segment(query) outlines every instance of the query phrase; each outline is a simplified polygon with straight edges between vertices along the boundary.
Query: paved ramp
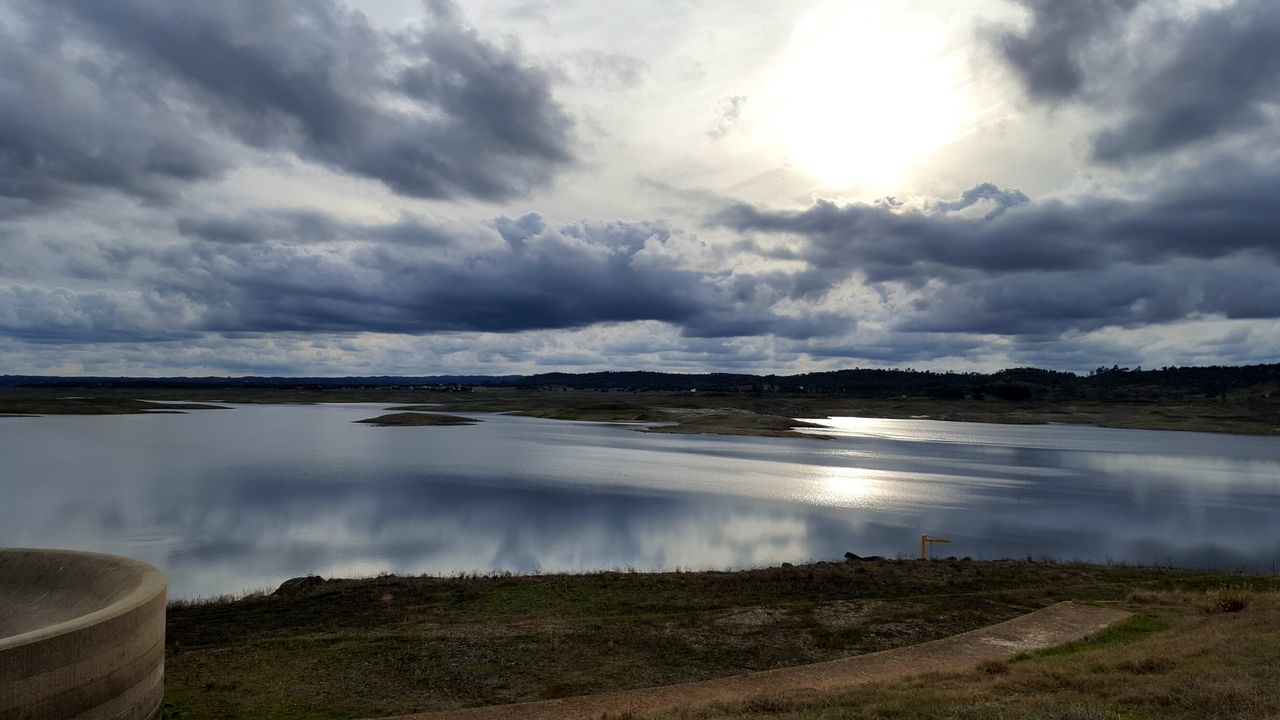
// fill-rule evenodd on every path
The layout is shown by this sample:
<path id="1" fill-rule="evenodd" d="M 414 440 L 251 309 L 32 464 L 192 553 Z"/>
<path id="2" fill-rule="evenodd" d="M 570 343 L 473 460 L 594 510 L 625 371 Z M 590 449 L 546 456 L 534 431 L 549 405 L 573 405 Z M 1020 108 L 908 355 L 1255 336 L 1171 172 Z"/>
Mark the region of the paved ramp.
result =
<path id="1" fill-rule="evenodd" d="M 392 720 L 598 720 L 603 714 L 648 713 L 682 707 L 738 701 L 765 694 L 811 690 L 832 690 L 875 681 L 898 679 L 926 672 L 966 670 L 983 661 L 1004 659 L 1019 653 L 1082 639 L 1130 615 L 1122 610 L 1063 602 L 1002 623 L 934 641 L 827 662 L 697 682 L 552 700 L 400 716 Z"/>

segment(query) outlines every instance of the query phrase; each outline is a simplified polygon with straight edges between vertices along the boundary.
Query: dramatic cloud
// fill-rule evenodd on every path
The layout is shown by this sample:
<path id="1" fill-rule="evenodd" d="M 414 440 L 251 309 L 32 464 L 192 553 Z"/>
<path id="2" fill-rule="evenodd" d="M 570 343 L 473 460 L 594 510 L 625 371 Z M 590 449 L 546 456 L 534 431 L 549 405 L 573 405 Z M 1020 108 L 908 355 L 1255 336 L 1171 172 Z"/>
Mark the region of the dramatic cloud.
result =
<path id="1" fill-rule="evenodd" d="M 361 225 L 313 212 L 263 212 L 234 217 L 182 217 L 176 221 L 178 233 L 190 241 L 152 245 L 124 242 L 80 249 L 69 267 L 82 278 L 125 277 L 151 291 L 125 293 L 4 287 L 7 311 L 0 314 L 0 330 L 38 341 L 44 333 L 54 341 L 75 330 L 103 339 L 195 332 L 425 333 L 470 331 L 504 333 L 650 320 L 671 323 L 693 338 L 769 334 L 796 338 L 842 330 L 851 322 L 832 313 L 788 314 L 775 307 L 785 296 L 779 275 L 685 269 L 664 248 L 677 233 L 664 224 L 648 222 L 586 222 L 552 227 L 538 214 L 494 220 L 491 226 L 442 227 L 411 216 L 394 223 Z"/>
<path id="2" fill-rule="evenodd" d="M 549 75 L 527 64 L 513 48 L 493 45 L 467 26 L 453 7 L 437 1 L 426 24 L 396 34 L 377 30 L 362 15 L 328 0 L 298 4 L 252 2 L 248 0 L 175 5 L 161 0 L 127 0 L 105 3 L 82 0 L 19 3 L 0 19 L 0 182 L 0 194 L 11 204 L 41 204 L 85 186 L 110 188 L 153 200 L 168 194 L 172 184 L 211 177 L 226 169 L 235 144 L 296 153 L 300 158 L 384 183 L 399 194 L 428 198 L 469 197 L 505 199 L 545 184 L 573 159 L 570 118 L 552 97 Z"/>
<path id="3" fill-rule="evenodd" d="M 985 219 L 991 219 L 1005 210 L 1029 202 L 1029 197 L 1017 189 L 1001 189 L 993 183 L 983 183 L 962 192 L 959 199 L 952 201 L 940 201 L 933 204 L 933 209 L 944 212 L 955 212 L 967 210 L 976 206 L 985 211 Z M 901 202 L 889 197 L 880 205 L 892 208 L 901 207 Z"/>
<path id="4" fill-rule="evenodd" d="M 202 122 L 186 109 L 159 95 L 148 74 L 122 74 L 89 58 L 57 24 L 47 21 L 47 7 L 31 3 L 18 6 L 28 17 L 18 17 L 0 10 L 0 157 L 0 217 L 26 211 L 89 188 L 117 190 L 153 201 L 170 194 L 171 185 L 210 177 L 225 168 L 216 140 L 201 132 Z"/>
<path id="5" fill-rule="evenodd" d="M 133 290 L 121 291 L 79 291 L 63 288 L 55 289 L 19 285 L 0 288 L 0 332 L 30 341 L 42 342 L 143 340 L 151 338 L 171 338 L 191 335 L 177 329 L 194 322 L 196 308 L 171 295 L 162 292 Z"/>
<path id="6" fill-rule="evenodd" d="M 1005 30 L 992 35 L 999 51 L 1017 73 L 1031 96 L 1039 100 L 1058 101 L 1071 97 L 1080 92 L 1084 83 L 1082 56 L 1103 39 L 1114 39 L 1119 21 L 1137 6 L 1139 0 L 1073 0 L 1066 2 L 1055 0 L 1019 0 L 1031 15 L 1030 23 L 1024 31 Z"/>
<path id="7" fill-rule="evenodd" d="M 1261 127 L 1273 122 L 1280 95 L 1280 6 L 1268 0 L 1239 0 L 1218 6 L 1180 11 L 1173 3 L 1145 5 L 1146 14 L 1135 12 L 1139 0 L 1082 0 L 1075 2 L 1021 0 L 1032 16 L 1026 29 L 995 32 L 990 37 L 1002 57 L 1017 74 L 1031 99 L 1054 104 L 1076 100 L 1107 114 L 1119 108 L 1118 116 L 1092 138 L 1092 158 L 1107 164 L 1154 156 L 1235 131 Z"/>
<path id="8" fill-rule="evenodd" d="M 638 4 L 451 2 L 14 0 L 0 4 L 0 366 L 44 372 L 462 373 L 624 369 L 794 371 L 869 364 L 983 370 L 1026 363 L 1078 370 L 1107 365 L 1280 361 L 1280 38 L 1280 4 L 1266 0 L 976 0 L 959 8 L 949 3 L 764 3 L 749 13 L 717 3 Z M 848 111 L 846 121 L 812 124 L 797 101 L 812 96 Z M 954 108 L 930 115 L 942 95 L 954 92 Z M 800 160 L 802 147 L 830 161 L 812 166 Z M 806 27 L 832 42 L 804 44 Z M 847 62 L 850 37 L 866 52 Z M 945 78 L 938 86 L 902 78 Z"/>
<path id="9" fill-rule="evenodd" d="M 717 214 L 715 222 L 740 232 L 791 237 L 799 243 L 758 243 L 761 252 L 804 263 L 806 269 L 796 275 L 795 292 L 819 297 L 855 274 L 871 284 L 895 284 L 917 291 L 895 324 L 904 329 L 937 332 L 969 332 L 1005 335 L 1050 334 L 1108 326 L 1166 322 L 1208 313 L 1234 318 L 1280 318 L 1280 297 L 1262 277 L 1280 272 L 1280 206 L 1273 201 L 1280 191 L 1280 176 L 1242 171 L 1169 187 L 1142 201 L 1087 197 L 1071 202 L 1031 203 L 1024 194 L 985 183 L 962 194 L 961 200 L 936 203 L 925 210 L 905 210 L 877 204 L 836 205 L 823 200 L 804 211 L 780 212 L 739 205 Z M 993 209 L 973 217 L 962 213 L 984 201 Z"/>
<path id="10" fill-rule="evenodd" d="M 1181 261 L 1154 266 L 1123 264 L 1096 271 L 1069 271 L 1057 273 L 1015 273 L 999 278 L 977 277 L 930 287 L 897 326 L 908 331 L 983 333 L 1003 335 L 1030 335 L 1052 338 L 1071 331 L 1089 331 L 1111 326 L 1130 327 L 1159 324 L 1208 315 L 1236 318 L 1280 318 L 1280 295 L 1265 279 L 1280 271 L 1275 263 L 1248 256 L 1205 263 Z"/>
<path id="11" fill-rule="evenodd" d="M 1268 0 L 1243 0 L 1219 9 L 1204 11 L 1175 32 L 1175 41 L 1167 58 L 1137 84 L 1130 96 L 1127 117 L 1095 138 L 1094 155 L 1103 161 L 1114 162 L 1157 154 L 1231 131 L 1262 126 L 1274 120 L 1280 95 L 1280 4 Z M 1151 40 L 1153 44 L 1167 42 L 1164 37 Z"/>

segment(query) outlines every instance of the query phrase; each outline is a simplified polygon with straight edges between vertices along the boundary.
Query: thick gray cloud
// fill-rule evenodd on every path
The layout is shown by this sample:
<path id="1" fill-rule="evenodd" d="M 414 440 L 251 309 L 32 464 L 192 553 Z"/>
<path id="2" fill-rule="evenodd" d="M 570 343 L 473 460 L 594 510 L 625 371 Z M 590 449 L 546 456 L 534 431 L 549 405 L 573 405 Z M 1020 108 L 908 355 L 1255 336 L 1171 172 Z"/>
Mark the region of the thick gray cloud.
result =
<path id="1" fill-rule="evenodd" d="M 928 289 L 896 325 L 901 329 L 914 331 L 978 333 L 1055 338 L 1067 331 L 1090 331 L 1112 326 L 1134 327 L 1167 323 L 1203 315 L 1214 315 L 1231 319 L 1280 317 L 1280 294 L 1269 281 L 1280 269 L 1273 261 L 1246 255 L 1206 262 L 1184 260 L 1153 266 L 1122 264 L 1097 270 L 1053 273 L 1015 273 L 995 278 L 978 275 Z"/>
<path id="2" fill-rule="evenodd" d="M 0 217 L 16 214 L 93 189 L 113 189 L 153 201 L 172 195 L 171 186 L 215 175 L 227 166 L 218 151 L 219 140 L 202 131 L 204 122 L 160 94 L 164 86 L 146 73 L 119 73 L 111 63 L 100 63 L 86 55 L 61 25 L 48 19 L 46 6 L 30 3 L 17 5 L 20 14 L 0 12 Z"/>
<path id="3" fill-rule="evenodd" d="M 1116 25 L 1139 4 L 1137 0 L 1018 0 L 1031 14 L 1030 24 L 1022 31 L 1004 30 L 993 34 L 992 39 L 999 51 L 1019 76 L 1032 98 L 1054 102 L 1068 98 L 1080 92 L 1085 82 L 1082 56 L 1093 48 L 1095 43 L 1114 38 Z"/>
<path id="4" fill-rule="evenodd" d="M 925 210 L 899 210 L 880 204 L 837 205 L 822 200 L 804 211 L 778 213 L 740 204 L 718 214 L 715 223 L 751 235 L 783 235 L 791 244 L 757 241 L 754 246 L 779 258 L 803 262 L 806 269 L 793 276 L 792 293 L 818 299 L 854 275 L 876 285 L 895 284 L 915 290 L 914 300 L 894 322 L 899 328 L 917 331 L 1029 335 L 1168 322 L 1205 314 L 1237 318 L 1280 318 L 1280 297 L 1265 278 L 1280 276 L 1280 204 L 1280 175 L 1239 169 L 1169 186 L 1142 201 L 1087 197 L 1071 202 L 1031 202 L 1021 193 L 984 184 L 964 193 L 959 200 L 938 203 Z M 995 209 L 977 217 L 958 213 L 984 199 Z"/>
<path id="5" fill-rule="evenodd" d="M 1110 327 L 1142 328 L 1209 316 L 1231 320 L 1280 319 L 1280 290 L 1272 280 L 1280 271 L 1280 267 L 1272 260 L 1248 254 L 1209 261 L 1180 260 L 1155 266 L 1123 264 L 1091 272 L 1021 273 L 995 278 L 978 276 L 930 289 L 896 325 L 899 329 L 913 332 L 983 333 L 1049 340 L 1071 333 L 1088 332 Z"/>
<path id="6" fill-rule="evenodd" d="M 1226 7 L 1201 13 L 1177 31 L 1171 56 L 1133 89 L 1124 120 L 1096 136 L 1093 147 L 1095 158 L 1111 163 L 1157 154 L 1235 130 L 1258 127 L 1272 121 L 1280 93 L 1280 4 L 1270 0 L 1242 0 Z"/>
<path id="7" fill-rule="evenodd" d="M 936 202 L 933 206 L 935 210 L 946 212 L 958 212 L 987 202 L 986 219 L 990 219 L 1009 208 L 1024 204 L 1030 201 L 1029 197 L 1018 189 L 1002 189 L 993 183 L 988 182 L 966 189 L 957 200 Z M 881 206 L 892 208 L 902 207 L 902 203 L 893 198 L 888 198 L 876 202 Z"/>
<path id="8" fill-rule="evenodd" d="M 190 337 L 194 334 L 181 328 L 195 320 L 191 304 L 182 297 L 158 291 L 124 290 L 79 290 L 19 285 L 0 287 L 0 333 L 33 342 L 47 343 L 116 341 L 127 340 L 139 341 Z"/>
<path id="9" fill-rule="evenodd" d="M 548 11 L 546 22 L 496 25 L 521 34 L 524 45 L 470 28 L 455 6 L 436 1 L 415 25 L 382 9 L 375 24 L 340 1 L 185 3 L 156 0 L 14 0 L 0 4 L 0 358 L 11 366 L 99 368 L 128 373 L 133 366 L 345 373 L 414 372 L 445 356 L 451 371 L 647 368 L 783 370 L 870 363 L 966 368 L 1024 361 L 1073 368 L 1161 359 L 1274 361 L 1280 324 L 1280 173 L 1274 172 L 1280 69 L 1280 4 L 1256 0 L 1176 5 L 1128 0 L 1017 0 L 1029 13 L 1025 27 L 986 29 L 982 35 L 1043 114 L 1013 112 L 937 152 L 968 160 L 921 159 L 908 175 L 942 188 L 974 171 L 1042 193 L 1078 189 L 1048 200 L 990 182 L 928 201 L 907 180 L 883 200 L 780 209 L 779 203 L 814 192 L 800 167 L 778 169 L 765 122 L 738 128 L 746 93 L 774 98 L 762 72 L 783 59 L 786 22 L 758 44 L 719 10 L 715 43 L 594 42 L 599 12 Z M 605 14 L 667 18 L 628 27 L 623 35 L 690 39 L 664 32 L 690 15 L 636 7 Z M 480 2 L 473 17 L 492 21 L 507 14 Z M 697 237 L 676 227 L 710 215 Z M 536 202 L 491 206 L 534 190 Z M 634 174 L 658 177 L 636 194 Z M 949 40 L 974 40 L 969 28 L 956 28 Z M 742 133 L 732 148 L 713 141 Z M 770 15 L 799 21 L 799 10 Z M 997 81 L 980 92 L 1010 90 Z"/>
<path id="10" fill-rule="evenodd" d="M 1117 115 L 1090 140 L 1093 159 L 1112 164 L 1153 157 L 1212 138 L 1271 124 L 1280 93 L 1280 5 L 1270 0 L 1242 0 L 1189 12 L 1170 4 L 1147 4 L 1148 16 L 1138 24 L 1137 0 L 1079 0 L 1071 2 L 1021 0 L 1031 13 L 1031 22 L 1023 31 L 1006 30 L 990 34 L 996 49 L 1021 80 L 1030 98 L 1055 105 L 1069 100 L 1085 103 L 1104 115 Z"/>
<path id="11" fill-rule="evenodd" d="M 851 322 L 833 313 L 785 314 L 774 308 L 785 297 L 785 276 L 685 269 L 676 258 L 659 252 L 677 233 L 662 222 L 597 221 L 551 226 L 536 213 L 463 228 L 447 228 L 410 215 L 392 223 L 361 225 L 315 212 L 250 212 L 239 216 L 191 216 L 177 219 L 177 237 L 161 242 L 114 242 L 79 248 L 67 264 L 70 274 L 85 279 L 123 279 L 147 292 L 104 293 L 63 288 L 10 290 L 0 330 L 37 341 L 45 328 L 52 341 L 76 330 L 96 339 L 125 339 L 150 335 L 180 336 L 194 332 L 243 333 L 390 333 L 481 332 L 508 333 L 651 320 L 673 324 L 691 338 L 770 334 L 798 338 L 844 330 Z"/>
<path id="12" fill-rule="evenodd" d="M 188 238 L 213 243 L 243 244 L 280 243 L 296 245 L 311 245 L 340 241 L 353 241 L 404 244 L 421 247 L 441 247 L 451 245 L 458 241 L 458 237 L 448 229 L 414 216 L 406 215 L 392 223 L 367 225 L 346 221 L 316 210 L 265 211 L 259 210 L 233 215 L 216 214 L 194 215 L 179 215 L 175 222 L 179 234 Z M 501 218 L 494 223 L 500 228 L 507 218 Z"/>
<path id="13" fill-rule="evenodd" d="M 443 253 L 439 248 L 362 243 L 349 248 L 328 248 L 319 253 L 294 244 L 270 244 L 252 247 L 197 248 L 190 267 L 208 267 L 213 284 L 198 291 L 212 310 L 205 320 L 207 328 L 220 331 L 277 331 L 281 330 L 419 332 L 473 330 L 506 332 L 644 319 L 690 322 L 713 300 L 713 290 L 698 274 L 672 269 L 639 269 L 632 260 L 646 241 L 662 242 L 670 231 L 660 226 L 638 225 L 622 228 L 603 226 L 554 231 L 524 238 L 519 242 Z"/>
<path id="14" fill-rule="evenodd" d="M 431 198 L 506 199 L 545 184 L 573 160 L 571 119 L 552 96 L 550 76 L 526 63 L 514 48 L 491 44 L 465 25 L 453 6 L 435 2 L 427 24 L 395 35 L 373 28 L 362 15 L 330 0 L 301 3 L 257 2 L 250 0 L 175 4 L 159 0 L 18 2 L 0 21 L 0 196 L 12 212 L 54 200 L 87 187 L 109 188 L 153 200 L 166 196 L 174 185 L 218 175 L 233 160 L 235 145 L 286 151 L 340 171 L 380 181 L 400 194 Z"/>

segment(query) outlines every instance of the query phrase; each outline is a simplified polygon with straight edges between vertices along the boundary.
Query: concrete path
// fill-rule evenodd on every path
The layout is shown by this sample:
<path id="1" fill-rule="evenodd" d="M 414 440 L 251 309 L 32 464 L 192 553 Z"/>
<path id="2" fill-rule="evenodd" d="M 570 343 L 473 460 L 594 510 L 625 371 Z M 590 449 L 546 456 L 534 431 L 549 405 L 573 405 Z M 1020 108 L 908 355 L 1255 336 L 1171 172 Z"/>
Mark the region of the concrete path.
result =
<path id="1" fill-rule="evenodd" d="M 1005 622 L 939 640 L 827 662 L 728 677 L 704 681 L 551 700 L 401 716 L 389 720 L 596 720 L 603 715 L 642 714 L 682 707 L 738 701 L 760 695 L 810 690 L 832 690 L 875 681 L 898 679 L 926 672 L 968 670 L 983 661 L 1003 659 L 1023 651 L 1043 648 L 1083 638 L 1129 616 L 1126 611 L 1062 602 Z"/>

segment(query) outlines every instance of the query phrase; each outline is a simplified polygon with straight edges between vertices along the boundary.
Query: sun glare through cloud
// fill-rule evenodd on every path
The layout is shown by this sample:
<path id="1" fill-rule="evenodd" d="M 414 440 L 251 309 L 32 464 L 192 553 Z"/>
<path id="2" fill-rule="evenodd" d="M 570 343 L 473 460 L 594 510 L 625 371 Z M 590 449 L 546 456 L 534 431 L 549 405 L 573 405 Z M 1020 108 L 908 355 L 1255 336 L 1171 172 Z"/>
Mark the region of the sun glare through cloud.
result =
<path id="1" fill-rule="evenodd" d="M 913 11 L 906 4 L 829 2 L 813 8 L 796 24 L 778 81 L 778 120 L 788 159 L 801 170 L 832 187 L 860 186 L 889 191 L 924 157 L 961 135 L 973 114 L 973 100 L 967 95 L 963 60 L 950 50 L 940 18 L 927 12 Z"/>

